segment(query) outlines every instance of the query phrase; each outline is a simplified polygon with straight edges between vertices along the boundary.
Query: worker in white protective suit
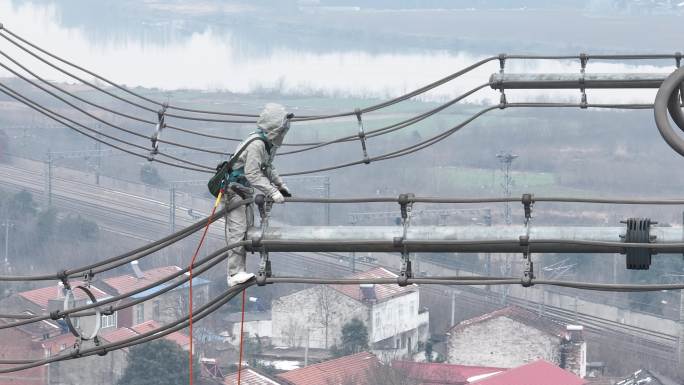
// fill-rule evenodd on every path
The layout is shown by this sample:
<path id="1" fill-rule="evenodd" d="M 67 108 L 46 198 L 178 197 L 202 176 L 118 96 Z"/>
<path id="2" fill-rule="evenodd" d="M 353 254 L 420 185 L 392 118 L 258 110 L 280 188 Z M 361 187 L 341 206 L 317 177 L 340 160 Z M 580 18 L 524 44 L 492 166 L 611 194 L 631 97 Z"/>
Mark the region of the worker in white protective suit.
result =
<path id="1" fill-rule="evenodd" d="M 291 193 L 278 174 L 272 164 L 277 148 L 282 144 L 289 127 L 289 119 L 293 116 L 287 113 L 283 106 L 275 103 L 268 103 L 256 121 L 258 131 L 253 133 L 240 144 L 235 153 L 236 159 L 228 179 L 231 188 L 226 192 L 224 204 L 228 205 L 239 201 L 244 198 L 249 198 L 257 194 L 262 194 L 276 203 L 283 203 L 286 197 L 290 197 Z M 225 236 L 228 245 L 244 240 L 248 227 L 254 225 L 253 209 L 251 205 L 244 205 L 227 212 L 226 217 Z M 246 272 L 246 251 L 244 247 L 236 247 L 228 251 L 228 285 L 232 286 L 243 283 L 255 276 Z"/>

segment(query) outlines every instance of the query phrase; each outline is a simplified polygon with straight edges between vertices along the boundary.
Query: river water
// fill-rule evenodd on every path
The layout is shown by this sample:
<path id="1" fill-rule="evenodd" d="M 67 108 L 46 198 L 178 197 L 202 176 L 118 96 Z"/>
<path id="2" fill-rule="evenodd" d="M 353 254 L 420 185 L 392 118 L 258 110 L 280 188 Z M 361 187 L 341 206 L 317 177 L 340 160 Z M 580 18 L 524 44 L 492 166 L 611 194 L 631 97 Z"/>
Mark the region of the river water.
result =
<path id="1" fill-rule="evenodd" d="M 271 34 L 249 39 L 239 25 L 208 23 L 204 26 L 190 25 L 182 17 L 141 19 L 117 14 L 113 11 L 110 19 L 105 8 L 99 12 L 100 20 L 93 20 L 91 15 L 71 13 L 48 2 L 35 3 L 0 0 L 0 20 L 7 28 L 38 45 L 122 84 L 171 90 L 176 89 L 221 90 L 239 93 L 274 91 L 287 95 L 318 95 L 339 97 L 387 98 L 414 89 L 460 69 L 484 57 L 481 53 L 440 49 L 402 49 L 400 44 L 382 51 L 333 42 L 321 50 L 321 39 L 315 43 L 281 44 Z M 445 100 L 487 81 L 491 73 L 498 71 L 498 62 L 492 62 L 457 80 L 428 93 L 422 99 Z M 510 61 L 505 69 L 509 72 L 579 72 L 579 62 L 546 60 L 542 61 Z M 587 72 L 670 72 L 674 63 L 590 63 Z M 655 91 L 626 90 L 622 91 L 589 91 L 590 102 L 651 102 Z M 70 81 L 68 77 L 43 65 L 14 47 L 4 39 L 0 39 L 0 49 L 21 61 L 51 80 Z M 511 93 L 510 101 L 544 100 L 579 101 L 579 91 L 556 92 L 520 91 Z M 499 101 L 496 91 L 488 90 L 477 94 L 467 100 L 478 103 Z M 115 31 L 103 32 L 98 23 L 110 25 L 121 23 Z"/>

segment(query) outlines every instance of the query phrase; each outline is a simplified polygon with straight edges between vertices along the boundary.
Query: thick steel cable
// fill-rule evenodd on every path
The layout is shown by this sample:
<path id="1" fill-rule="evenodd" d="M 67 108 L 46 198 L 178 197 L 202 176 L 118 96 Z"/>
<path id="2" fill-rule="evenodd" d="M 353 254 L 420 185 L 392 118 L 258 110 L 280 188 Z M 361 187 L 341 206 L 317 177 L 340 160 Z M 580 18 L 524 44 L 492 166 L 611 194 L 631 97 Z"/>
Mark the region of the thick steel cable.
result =
<path id="1" fill-rule="evenodd" d="M 437 107 L 421 114 L 407 119 L 378 129 L 370 130 L 366 132 L 366 138 L 372 138 L 391 133 L 410 126 L 438 113 L 462 100 L 483 89 L 490 85 L 492 83 L 486 83 L 472 89 Z M 350 135 L 344 137 L 303 148 L 280 153 L 277 155 L 288 155 L 308 151 L 330 145 L 343 142 L 356 141 L 360 140 L 359 135 Z"/>
<path id="2" fill-rule="evenodd" d="M 654 116 L 657 127 L 661 135 L 670 147 L 684 157 L 684 139 L 679 135 L 675 131 L 670 124 L 668 114 L 668 110 L 673 111 L 673 116 L 676 120 L 678 125 L 684 123 L 681 120 L 681 110 L 677 113 L 675 109 L 679 110 L 679 99 L 678 101 L 679 90 L 684 80 L 684 67 L 676 70 L 666 78 L 657 92 L 654 104 Z M 684 126 L 679 127 L 684 131 Z"/>
<path id="3" fill-rule="evenodd" d="M 595 54 L 563 55 L 512 55 L 502 54 L 485 58 L 474 64 L 464 69 L 413 91 L 381 103 L 365 107 L 361 111 L 365 113 L 384 108 L 419 95 L 448 82 L 482 65 L 495 60 L 522 59 L 530 59 L 534 60 L 547 59 L 566 60 L 570 59 L 585 60 L 636 60 L 659 59 L 673 59 L 681 57 L 681 53 L 668 54 L 618 55 L 611 54 L 607 55 Z M 0 27 L 16 39 L 44 54 L 91 75 L 129 94 L 158 106 L 162 106 L 165 104 L 134 92 L 114 82 L 54 54 L 21 37 L 4 27 Z M 258 115 L 193 109 L 185 108 L 168 104 L 168 108 L 195 113 L 231 116 L 258 117 Z M 345 112 L 336 114 L 302 117 L 297 120 L 311 120 L 324 119 L 348 116 L 353 116 L 356 112 Z M 0 35 L 20 48 L 30 53 L 30 51 L 7 36 L 0 29 Z M 201 120 L 203 119 L 169 114 L 171 116 L 183 119 L 192 119 Z M 135 103 L 125 99 L 119 98 L 123 101 L 130 103 Z M 101 87 L 93 86 L 99 90 L 105 92 Z M 249 123 L 252 121 L 236 121 L 242 123 Z M 114 94 L 107 93 L 114 97 L 120 98 Z M 149 110 L 146 106 L 138 107 Z M 53 66 L 53 63 L 45 63 Z M 223 121 L 227 122 L 237 122 L 235 121 Z"/>
<path id="4" fill-rule="evenodd" d="M 61 354 L 42 359 L 34 360 L 29 359 L 21 360 L 11 360 L 13 359 L 0 360 L 0 365 L 19 364 L 19 366 L 8 368 L 0 368 L 0 373 L 8 373 L 40 366 L 54 362 L 83 357 L 97 354 L 101 355 L 111 351 L 116 350 L 146 342 L 163 337 L 176 331 L 184 329 L 189 323 L 189 316 L 185 316 L 170 323 L 153 330 L 119 341 L 89 348 L 84 349 L 66 354 Z M 206 304 L 198 308 L 193 315 L 193 321 L 196 322 L 215 311 L 226 303 L 236 295 L 246 288 L 254 284 L 255 280 L 251 280 L 243 284 L 234 286 Z"/>
<path id="5" fill-rule="evenodd" d="M 0 330 L 53 319 L 61 319 L 68 315 L 72 317 L 80 317 L 94 315 L 96 311 L 88 311 L 91 309 L 100 308 L 104 305 L 119 301 L 158 287 L 178 277 L 183 277 L 179 280 L 175 281 L 163 286 L 154 292 L 115 306 L 110 306 L 103 310 L 114 312 L 128 308 L 152 299 L 168 292 L 189 282 L 191 278 L 185 273 L 189 272 L 189 267 L 187 267 L 156 281 L 137 289 L 92 303 L 65 310 L 56 311 L 49 314 L 34 315 L 30 318 L 26 318 L 21 315 L 9 315 L 0 318 L 15 319 L 20 319 L 22 320 L 4 324 L 0 323 Z M 246 245 L 249 241 L 241 241 L 219 249 L 202 258 L 193 265 L 193 267 L 199 267 L 196 271 L 196 275 L 200 275 L 225 260 L 227 257 L 226 251 L 233 248 Z M 209 263 L 205 266 L 201 266 L 207 263 Z"/>
<path id="6" fill-rule="evenodd" d="M 627 198 L 619 197 L 615 198 L 595 197 L 546 196 L 542 196 L 532 195 L 533 203 L 541 202 L 554 203 L 576 203 L 599 204 L 642 205 L 684 205 L 684 199 L 656 198 Z M 409 196 L 405 198 L 407 202 L 412 203 L 460 204 L 501 203 L 521 202 L 522 196 L 518 197 L 449 197 Z M 341 204 L 364 203 L 400 203 L 399 197 L 386 196 L 382 197 L 371 196 L 371 197 L 339 198 L 295 197 L 285 198 L 286 203 L 328 203 Z"/>
<path id="7" fill-rule="evenodd" d="M 108 135 L 84 125 L 38 104 L 15 91 L 6 85 L 0 84 L 0 91 L 30 108 L 63 125 L 75 131 L 96 141 L 134 156 L 149 160 L 147 155 L 140 154 L 128 149 L 106 141 L 94 135 L 90 134 L 75 127 L 74 125 L 79 126 L 87 130 L 112 139 L 119 142 L 139 148 L 148 149 L 142 146 Z M 214 173 L 213 169 L 207 166 L 202 166 L 202 169 L 169 162 L 155 158 L 152 160 L 162 164 L 179 168 L 206 173 Z M 180 159 L 160 152 L 158 154 L 171 159 Z M 73 125 L 65 122 L 66 121 L 72 122 Z M 182 160 L 182 162 L 188 163 L 188 161 Z"/>
<path id="8" fill-rule="evenodd" d="M 124 132 L 128 134 L 148 140 L 152 137 L 110 122 L 95 115 L 90 113 L 65 99 L 28 78 L 23 76 L 4 64 L 0 62 L 0 66 L 31 85 L 45 92 L 83 114 L 97 121 L 113 128 Z M 183 144 L 166 140 L 158 139 L 158 142 L 197 151 L 221 155 L 225 155 L 225 152 L 211 150 Z M 177 158 L 164 154 L 164 156 L 196 166 L 202 167 L 204 166 Z M 146 150 L 150 150 L 150 148 L 137 145 L 132 145 Z M 25 70 L 38 79 L 37 75 L 32 72 Z M 59 90 L 61 90 L 58 86 L 53 86 Z M 4 54 L 1 50 L 0 54 Z M 52 85 L 48 81 L 47 84 Z"/>
<path id="9" fill-rule="evenodd" d="M 31 368 L 62 360 L 78 358 L 96 354 L 101 354 L 157 339 L 184 328 L 189 324 L 189 317 L 187 316 L 151 331 L 118 342 L 85 349 L 79 351 L 38 360 L 0 360 L 0 365 L 20 365 L 15 367 L 0 369 L 0 373 L 7 373 Z M 684 289 L 684 284 L 602 284 L 581 282 L 546 280 L 532 280 L 532 284 L 538 284 L 568 287 L 587 290 L 616 291 L 623 292 L 642 291 L 679 290 Z M 295 283 L 318 284 L 355 285 L 362 284 L 392 284 L 397 283 L 397 279 L 348 279 L 326 278 L 286 277 L 272 277 L 267 279 L 267 283 Z M 521 279 L 486 279 L 480 280 L 466 279 L 448 280 L 424 278 L 412 278 L 408 280 L 408 284 L 471 285 L 476 286 L 521 284 Z M 244 284 L 233 287 L 197 310 L 193 315 L 193 322 L 198 321 L 216 310 L 240 292 L 256 282 L 251 280 Z"/>
<path id="10" fill-rule="evenodd" d="M 84 266 L 68 269 L 56 274 L 15 276 L 0 276 L 0 282 L 5 281 L 26 281 L 57 280 L 63 277 L 70 278 L 76 278 L 80 273 L 91 272 L 93 274 L 100 273 L 118 267 L 149 254 L 147 251 L 158 248 L 162 245 L 174 243 L 186 237 L 205 226 L 210 217 L 206 217 L 185 228 L 158 240 L 135 249 L 119 255 Z M 252 203 L 251 199 L 235 202 L 217 211 L 214 218 L 212 218 L 212 224 L 228 211 L 237 207 Z"/>
<path id="11" fill-rule="evenodd" d="M 650 104 L 600 104 L 554 103 L 507 103 L 484 108 L 452 128 L 440 133 L 421 142 L 387 153 L 369 158 L 316 169 L 286 173 L 282 173 L 281 176 L 293 176 L 330 171 L 371 162 L 387 160 L 407 155 L 419 151 L 443 140 L 486 113 L 497 109 L 514 108 L 530 108 L 534 107 L 557 108 L 566 108 L 570 107 L 583 108 L 603 108 L 626 109 L 649 109 L 654 107 Z"/>

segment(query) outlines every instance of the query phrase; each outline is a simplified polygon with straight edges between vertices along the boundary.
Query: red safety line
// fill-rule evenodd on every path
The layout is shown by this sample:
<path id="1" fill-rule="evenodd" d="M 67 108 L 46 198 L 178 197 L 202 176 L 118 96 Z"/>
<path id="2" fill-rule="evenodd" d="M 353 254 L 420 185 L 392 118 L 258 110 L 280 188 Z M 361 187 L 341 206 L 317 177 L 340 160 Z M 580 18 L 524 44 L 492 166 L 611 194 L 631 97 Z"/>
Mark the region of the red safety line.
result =
<path id="1" fill-rule="evenodd" d="M 238 370 L 237 385 L 240 385 L 241 381 L 241 375 L 243 355 L 243 339 L 244 333 L 243 331 L 244 327 L 245 307 L 246 289 L 244 289 L 242 293 L 242 302 L 241 319 L 240 338 L 239 361 L 238 366 Z"/>
<path id="2" fill-rule="evenodd" d="M 221 189 L 216 200 L 198 245 L 194 253 L 190 263 L 188 272 L 189 274 L 189 384 L 193 385 L 193 266 L 207 234 L 208 230 L 221 199 L 223 193 L 223 189 Z"/>

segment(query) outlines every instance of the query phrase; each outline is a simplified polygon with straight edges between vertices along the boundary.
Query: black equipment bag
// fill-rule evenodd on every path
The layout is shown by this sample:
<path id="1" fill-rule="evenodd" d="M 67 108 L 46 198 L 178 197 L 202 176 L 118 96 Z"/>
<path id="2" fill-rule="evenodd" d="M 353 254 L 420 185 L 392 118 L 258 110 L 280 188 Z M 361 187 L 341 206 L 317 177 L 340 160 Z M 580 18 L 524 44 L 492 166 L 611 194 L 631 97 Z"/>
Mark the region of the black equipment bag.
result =
<path id="1" fill-rule="evenodd" d="M 251 138 L 241 146 L 237 152 L 231 156 L 229 160 L 221 163 L 216 167 L 216 173 L 209 181 L 207 185 L 210 192 L 214 197 L 218 197 L 220 191 L 223 185 L 228 183 L 228 179 L 233 170 L 232 167 L 242 153 L 248 146 L 252 142 L 255 140 L 260 140 L 267 144 L 266 139 L 261 136 L 256 136 Z"/>

